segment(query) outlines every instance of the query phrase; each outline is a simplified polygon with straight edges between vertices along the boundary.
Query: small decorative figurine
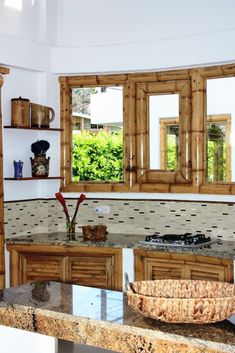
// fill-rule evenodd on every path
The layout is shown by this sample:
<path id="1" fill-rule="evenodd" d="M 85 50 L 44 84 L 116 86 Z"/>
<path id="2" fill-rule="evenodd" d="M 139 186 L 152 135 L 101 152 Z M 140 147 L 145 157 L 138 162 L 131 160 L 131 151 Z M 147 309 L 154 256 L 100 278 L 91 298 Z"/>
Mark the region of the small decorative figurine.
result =
<path id="1" fill-rule="evenodd" d="M 17 179 L 22 178 L 23 176 L 23 170 L 22 172 L 23 166 L 23 162 L 21 160 L 17 161 L 14 160 L 13 162 L 14 168 L 14 178 Z"/>
<path id="2" fill-rule="evenodd" d="M 36 142 L 31 145 L 31 150 L 34 154 L 34 159 L 30 156 L 32 171 L 32 177 L 48 177 L 49 173 L 49 163 L 50 157 L 46 158 L 46 153 L 50 146 L 49 142 L 42 140 Z"/>

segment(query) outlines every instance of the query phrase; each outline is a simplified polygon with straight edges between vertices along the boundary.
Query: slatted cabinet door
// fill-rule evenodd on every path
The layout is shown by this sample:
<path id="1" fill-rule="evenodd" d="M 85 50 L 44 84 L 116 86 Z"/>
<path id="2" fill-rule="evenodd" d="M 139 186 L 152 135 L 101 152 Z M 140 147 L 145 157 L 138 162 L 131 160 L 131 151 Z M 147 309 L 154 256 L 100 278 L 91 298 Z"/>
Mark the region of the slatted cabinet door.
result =
<path id="1" fill-rule="evenodd" d="M 121 254 L 121 249 L 99 248 L 83 248 L 79 251 L 76 251 L 76 255 L 69 256 L 68 261 L 68 282 L 82 285 L 103 288 L 107 288 L 119 290 L 121 289 L 121 269 L 122 265 Z"/>
<path id="2" fill-rule="evenodd" d="M 86 256 L 80 256 L 75 258 L 69 258 L 69 282 L 82 285 L 103 288 L 113 288 L 112 277 L 112 270 L 114 266 L 114 261 L 113 256 L 105 257 L 97 257 L 97 254 L 96 257 Z"/>
<path id="3" fill-rule="evenodd" d="M 205 280 L 220 281 L 233 282 L 233 260 L 197 255 L 175 253 L 143 250 L 141 249 L 134 249 L 135 267 L 135 280 L 139 281 L 142 280 L 169 279 L 184 279 Z"/>
<path id="4" fill-rule="evenodd" d="M 159 260 L 151 258 L 150 259 L 146 258 L 142 260 L 144 261 L 145 274 L 145 279 L 148 280 L 163 279 L 167 278 L 172 279 L 180 279 L 185 277 L 185 269 L 184 262 L 182 261 L 173 261 L 173 260 L 169 262 L 169 260 Z"/>
<path id="5" fill-rule="evenodd" d="M 100 287 L 108 289 L 122 290 L 122 248 L 94 247 L 58 245 L 36 244 L 7 244 L 7 248 L 10 252 L 10 284 L 13 286 L 39 280 L 47 280 L 78 284 L 95 287 Z"/>
<path id="6" fill-rule="evenodd" d="M 20 256 L 20 284 L 26 283 L 34 281 L 47 280 L 54 281 L 65 282 L 66 270 L 66 259 L 64 256 L 48 255 L 44 254 L 22 253 Z"/>
<path id="7" fill-rule="evenodd" d="M 224 266 L 218 265 L 203 264 L 197 263 L 198 264 L 187 262 L 186 273 L 186 277 L 187 279 L 198 280 L 221 281 L 227 281 L 228 277 L 228 268 Z"/>

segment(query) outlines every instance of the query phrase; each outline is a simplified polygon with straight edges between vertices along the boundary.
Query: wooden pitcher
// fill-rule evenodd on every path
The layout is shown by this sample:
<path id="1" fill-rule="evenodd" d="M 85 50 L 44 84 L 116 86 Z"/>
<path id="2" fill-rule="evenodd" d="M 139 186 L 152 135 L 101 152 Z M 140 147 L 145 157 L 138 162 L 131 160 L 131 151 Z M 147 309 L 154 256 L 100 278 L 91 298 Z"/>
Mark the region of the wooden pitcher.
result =
<path id="1" fill-rule="evenodd" d="M 54 110 L 50 107 L 45 106 L 33 103 L 30 103 L 31 113 L 31 125 L 32 127 L 45 128 L 49 128 L 49 124 L 54 120 L 55 114 Z"/>

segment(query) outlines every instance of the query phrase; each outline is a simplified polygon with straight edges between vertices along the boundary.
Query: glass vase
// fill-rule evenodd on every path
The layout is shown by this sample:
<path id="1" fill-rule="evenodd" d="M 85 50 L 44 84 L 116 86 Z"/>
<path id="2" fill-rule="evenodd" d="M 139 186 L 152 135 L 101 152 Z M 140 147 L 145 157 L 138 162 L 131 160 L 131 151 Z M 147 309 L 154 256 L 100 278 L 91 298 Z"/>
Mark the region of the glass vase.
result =
<path id="1" fill-rule="evenodd" d="M 68 220 L 66 223 L 66 228 L 67 236 L 68 240 L 76 240 L 75 235 L 75 227 L 76 223 L 71 221 L 69 222 Z"/>

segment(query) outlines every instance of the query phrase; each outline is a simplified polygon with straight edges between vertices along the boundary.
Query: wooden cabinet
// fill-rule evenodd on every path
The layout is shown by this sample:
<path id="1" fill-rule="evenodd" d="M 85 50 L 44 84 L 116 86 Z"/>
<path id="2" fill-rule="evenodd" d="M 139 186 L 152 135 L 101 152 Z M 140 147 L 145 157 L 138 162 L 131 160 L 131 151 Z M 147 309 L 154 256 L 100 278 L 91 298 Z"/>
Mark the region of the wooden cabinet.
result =
<path id="1" fill-rule="evenodd" d="M 26 253 L 20 253 L 20 269 L 21 273 L 19 275 L 20 279 L 20 283 L 26 283 L 34 281 L 44 280 L 59 281 L 64 282 L 66 281 L 65 272 L 65 263 L 66 257 L 53 255 L 44 254 Z"/>
<path id="2" fill-rule="evenodd" d="M 11 286 L 39 280 L 47 280 L 64 282 L 109 289 L 121 290 L 122 286 L 122 249 L 105 248 L 97 247 L 91 247 L 44 245 L 22 245 L 10 244 L 6 246 L 10 253 L 10 282 Z"/>
<path id="3" fill-rule="evenodd" d="M 229 259 L 225 259 L 205 256 L 198 255 L 174 253 L 142 250 L 137 249 L 134 250 L 135 266 L 135 280 L 167 279 L 167 278 L 174 279 L 184 279 L 205 280 L 222 281 L 233 282 L 233 261 Z"/>

